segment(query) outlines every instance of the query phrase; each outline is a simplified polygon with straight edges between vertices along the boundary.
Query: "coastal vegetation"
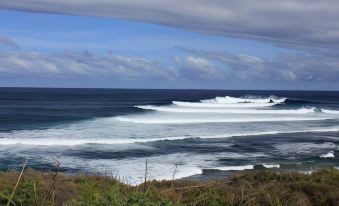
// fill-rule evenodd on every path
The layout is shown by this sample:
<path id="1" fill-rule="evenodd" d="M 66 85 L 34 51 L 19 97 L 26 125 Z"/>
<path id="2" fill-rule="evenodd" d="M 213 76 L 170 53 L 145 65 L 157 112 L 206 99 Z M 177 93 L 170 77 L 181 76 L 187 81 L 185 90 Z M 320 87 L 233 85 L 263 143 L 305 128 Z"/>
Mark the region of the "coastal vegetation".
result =
<path id="1" fill-rule="evenodd" d="M 80 175 L 67 175 L 58 172 L 58 168 L 53 172 L 42 172 L 28 168 L 21 171 L 8 171 L 0 172 L 0 204 L 11 206 L 25 206 L 36 205 L 43 206 L 47 205 L 80 206 L 130 206 L 182 206 L 186 205 L 193 206 L 258 205 L 274 205 L 278 206 L 287 205 L 327 205 L 339 205 L 339 170 L 335 168 L 317 171 L 311 174 L 291 173 L 276 173 L 269 171 L 244 171 L 232 177 L 224 179 L 204 181 L 182 180 L 163 181 L 147 180 L 146 173 L 144 182 L 139 185 L 132 185 L 126 180 L 120 179 L 116 176 Z"/>

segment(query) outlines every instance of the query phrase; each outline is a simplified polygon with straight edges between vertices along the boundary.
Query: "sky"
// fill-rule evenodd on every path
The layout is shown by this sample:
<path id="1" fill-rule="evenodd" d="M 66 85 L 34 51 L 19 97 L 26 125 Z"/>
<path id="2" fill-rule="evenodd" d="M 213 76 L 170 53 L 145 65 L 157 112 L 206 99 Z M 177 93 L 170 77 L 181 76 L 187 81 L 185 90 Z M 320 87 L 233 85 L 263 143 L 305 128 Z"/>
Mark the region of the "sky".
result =
<path id="1" fill-rule="evenodd" d="M 0 2 L 0 87 L 65 87 L 88 88 L 133 88 L 218 89 L 317 90 L 339 90 L 339 9 L 339 5 L 333 0 L 316 1 L 310 0 L 287 0 L 280 2 L 265 0 L 254 3 L 249 0 L 116 0 L 99 0 L 95 1 L 85 0 L 13 0 Z"/>

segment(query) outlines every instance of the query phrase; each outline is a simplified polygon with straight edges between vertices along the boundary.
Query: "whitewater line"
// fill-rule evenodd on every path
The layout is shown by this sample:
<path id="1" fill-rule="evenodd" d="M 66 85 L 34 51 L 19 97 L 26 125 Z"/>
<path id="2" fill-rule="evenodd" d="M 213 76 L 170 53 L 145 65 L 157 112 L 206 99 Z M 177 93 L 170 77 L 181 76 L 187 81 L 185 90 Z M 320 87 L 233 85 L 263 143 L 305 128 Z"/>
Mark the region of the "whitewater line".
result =
<path id="1" fill-rule="evenodd" d="M 296 121 L 307 121 L 328 120 L 333 118 L 327 117 L 316 117 L 312 118 L 302 117 L 283 117 L 261 118 L 261 119 L 257 117 L 249 118 L 241 118 L 237 119 L 233 118 L 217 119 L 212 118 L 206 119 L 198 118 L 182 119 L 184 118 L 179 119 L 175 119 L 165 118 L 161 119 L 149 118 L 145 118 L 135 117 L 137 118 L 129 117 L 117 117 L 113 119 L 115 119 L 122 122 L 126 122 L 144 124 L 188 124 L 209 123 L 236 123 L 257 122 L 278 122 L 283 121 L 281 122 Z"/>
<path id="2" fill-rule="evenodd" d="M 46 146 L 72 146 L 88 144 L 123 144 L 142 143 L 160 141 L 169 140 L 167 141 L 176 140 L 180 140 L 193 138 L 208 139 L 215 139 L 235 137 L 252 136 L 266 135 L 285 134 L 297 133 L 318 132 L 338 132 L 339 128 L 321 128 L 317 129 L 302 130 L 286 131 L 270 131 L 256 132 L 246 133 L 224 134 L 217 135 L 195 136 L 178 136 L 158 138 L 148 138 L 126 139 L 70 139 L 62 138 L 58 139 L 46 138 L 37 138 L 33 139 L 21 138 L 0 138 L 0 145 L 23 145 Z"/>
<path id="3" fill-rule="evenodd" d="M 146 105 L 142 105 L 140 106 L 135 106 L 135 107 L 140 109 L 157 111 L 164 112 L 188 113 L 221 113 L 242 114 L 301 114 L 314 113 L 316 112 L 316 108 L 306 108 L 281 110 L 251 109 L 223 109 L 205 108 L 201 108 L 197 109 L 193 108 L 178 107 L 168 106 L 160 106 Z M 333 111 L 327 110 L 325 111 L 329 112 Z M 333 112 L 338 112 L 339 115 L 339 111 L 335 111 Z M 320 113 L 323 110 L 319 110 Z"/>
<path id="4" fill-rule="evenodd" d="M 223 103 L 212 103 L 194 102 L 187 102 L 173 101 L 172 103 L 175 105 L 179 106 L 190 107 L 203 107 L 226 108 L 247 108 L 264 107 L 270 107 L 275 105 L 278 103 Z"/>

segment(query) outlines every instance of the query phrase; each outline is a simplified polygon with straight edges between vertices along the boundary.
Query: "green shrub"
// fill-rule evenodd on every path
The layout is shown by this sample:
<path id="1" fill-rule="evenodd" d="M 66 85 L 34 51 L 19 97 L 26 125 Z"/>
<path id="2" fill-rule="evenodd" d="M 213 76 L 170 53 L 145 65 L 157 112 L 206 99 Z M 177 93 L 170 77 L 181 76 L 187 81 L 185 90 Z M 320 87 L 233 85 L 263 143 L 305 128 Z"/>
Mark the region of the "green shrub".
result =
<path id="1" fill-rule="evenodd" d="M 132 186 L 121 183 L 114 179 L 108 177 L 88 176 L 83 175 L 71 176 L 62 174 L 44 173 L 28 169 L 23 174 L 23 176 L 14 194 L 11 205 L 22 206 L 36 205 L 91 206 L 181 206 L 185 205 L 210 206 L 244 205 L 327 205 L 339 205 L 339 170 L 335 169 L 318 171 L 310 175 L 295 173 L 289 173 L 279 174 L 266 171 L 241 173 L 233 178 L 210 181 L 186 181 L 182 180 L 170 181 L 149 181 L 138 186 Z M 19 172 L 12 171 L 8 172 L 0 172 L 0 205 L 6 205 L 19 176 Z"/>

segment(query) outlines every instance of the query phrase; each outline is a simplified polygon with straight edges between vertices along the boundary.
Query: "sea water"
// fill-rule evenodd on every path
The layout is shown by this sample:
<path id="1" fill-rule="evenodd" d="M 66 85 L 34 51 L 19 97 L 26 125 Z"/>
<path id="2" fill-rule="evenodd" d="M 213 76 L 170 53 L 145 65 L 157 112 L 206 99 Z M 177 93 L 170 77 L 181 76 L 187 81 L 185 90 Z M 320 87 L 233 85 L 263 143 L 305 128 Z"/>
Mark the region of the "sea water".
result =
<path id="1" fill-rule="evenodd" d="M 153 179 L 168 179 L 188 177 L 207 178 L 219 176 L 227 171 L 232 171 L 261 169 L 306 171 L 326 167 L 339 167 L 339 92 L 301 91 L 237 91 L 215 90 L 156 90 L 110 89 L 54 89 L 32 88 L 0 88 L 0 169 L 5 170 L 12 167 L 18 169 L 28 156 L 30 167 L 45 170 L 53 169 L 54 158 L 60 161 L 62 171 L 68 173 L 81 173 L 114 175 L 126 178 L 131 182 L 138 183 L 144 175 L 145 161 L 148 161 L 148 178 Z"/>

